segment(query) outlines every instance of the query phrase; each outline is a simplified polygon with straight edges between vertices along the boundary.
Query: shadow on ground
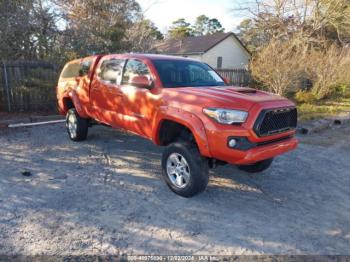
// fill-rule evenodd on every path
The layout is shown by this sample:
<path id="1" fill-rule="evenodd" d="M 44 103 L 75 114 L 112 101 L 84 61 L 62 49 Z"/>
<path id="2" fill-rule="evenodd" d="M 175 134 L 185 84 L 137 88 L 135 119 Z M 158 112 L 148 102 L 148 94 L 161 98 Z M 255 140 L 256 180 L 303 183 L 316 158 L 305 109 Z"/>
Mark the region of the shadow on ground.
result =
<path id="1" fill-rule="evenodd" d="M 166 186 L 161 177 L 160 161 L 162 149 L 143 139 L 124 132 L 98 127 L 91 129 L 88 140 L 82 143 L 74 143 L 68 140 L 63 124 L 51 126 L 2 132 L 0 136 L 0 254 L 57 254 L 61 255 L 98 254 L 263 254 L 350 254 L 350 158 L 349 154 L 350 142 L 347 138 L 350 128 L 328 131 L 303 140 L 298 150 L 277 158 L 271 169 L 260 174 L 249 175 L 232 166 L 220 167 L 212 171 L 207 191 L 191 199 L 184 199 L 173 194 Z M 334 136 L 334 132 L 339 137 L 332 143 L 315 143 Z M 20 174 L 24 171 L 30 171 L 33 176 L 25 177 Z"/>

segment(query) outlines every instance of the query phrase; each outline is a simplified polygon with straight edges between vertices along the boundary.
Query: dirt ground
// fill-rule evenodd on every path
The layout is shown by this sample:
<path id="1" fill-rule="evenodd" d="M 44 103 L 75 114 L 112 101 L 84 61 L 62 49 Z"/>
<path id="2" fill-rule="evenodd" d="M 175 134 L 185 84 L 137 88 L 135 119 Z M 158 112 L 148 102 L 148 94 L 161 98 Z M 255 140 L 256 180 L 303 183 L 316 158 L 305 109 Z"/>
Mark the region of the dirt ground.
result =
<path id="1" fill-rule="evenodd" d="M 162 149 L 143 139 L 127 133 L 97 126 L 90 130 L 88 140 L 82 143 L 74 143 L 69 140 L 63 124 L 31 128 L 0 131 L 0 254 L 51 255 L 181 254 L 236 254 L 333 254 L 350 255 L 350 126 L 338 128 L 309 136 L 302 137 L 299 149 L 277 158 L 270 169 L 260 174 L 249 175 L 232 166 L 220 167 L 212 171 L 207 191 L 191 199 L 185 199 L 177 196 L 168 189 L 161 177 L 160 161 Z M 25 171 L 31 172 L 32 176 L 26 177 L 21 174 Z"/>

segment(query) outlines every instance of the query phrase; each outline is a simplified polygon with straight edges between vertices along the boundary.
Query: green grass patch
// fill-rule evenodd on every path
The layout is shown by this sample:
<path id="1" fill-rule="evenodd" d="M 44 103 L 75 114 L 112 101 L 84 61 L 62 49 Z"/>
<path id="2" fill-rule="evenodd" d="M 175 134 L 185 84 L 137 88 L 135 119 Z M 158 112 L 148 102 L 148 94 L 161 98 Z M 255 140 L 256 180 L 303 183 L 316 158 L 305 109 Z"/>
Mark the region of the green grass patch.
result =
<path id="1" fill-rule="evenodd" d="M 318 102 L 310 103 L 302 103 L 298 104 L 299 120 L 305 121 L 318 119 L 328 117 L 344 114 L 350 114 L 350 98 L 340 98 L 336 99 L 328 100 L 323 100 Z"/>

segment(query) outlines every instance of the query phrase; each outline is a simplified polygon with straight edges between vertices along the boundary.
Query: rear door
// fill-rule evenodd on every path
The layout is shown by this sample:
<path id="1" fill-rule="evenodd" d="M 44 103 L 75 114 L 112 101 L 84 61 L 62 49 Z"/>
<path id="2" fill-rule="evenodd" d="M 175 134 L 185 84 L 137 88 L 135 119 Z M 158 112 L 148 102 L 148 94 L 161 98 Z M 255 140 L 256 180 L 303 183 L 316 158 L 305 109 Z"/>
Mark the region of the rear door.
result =
<path id="1" fill-rule="evenodd" d="M 89 98 L 90 78 L 89 74 L 94 61 L 92 57 L 91 57 L 83 59 L 80 63 L 80 66 L 79 70 L 77 78 L 76 76 L 76 81 L 78 84 L 76 88 L 77 88 L 77 94 L 79 98 L 79 100 L 82 106 L 87 107 L 89 106 Z"/>
<path id="2" fill-rule="evenodd" d="M 122 73 L 125 62 L 125 60 L 123 59 L 111 57 L 106 57 L 100 61 L 98 65 L 91 85 L 90 96 L 90 102 L 94 118 L 99 121 L 114 127 L 123 127 L 123 115 L 122 96 L 121 87 Z"/>

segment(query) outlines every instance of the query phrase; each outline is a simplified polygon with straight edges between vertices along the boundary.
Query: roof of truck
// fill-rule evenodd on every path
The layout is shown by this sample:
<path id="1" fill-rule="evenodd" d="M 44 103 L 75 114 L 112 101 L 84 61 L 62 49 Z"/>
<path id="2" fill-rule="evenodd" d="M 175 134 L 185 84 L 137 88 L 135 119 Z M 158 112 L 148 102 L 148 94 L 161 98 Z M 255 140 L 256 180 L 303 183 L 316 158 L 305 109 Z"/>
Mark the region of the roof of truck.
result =
<path id="1" fill-rule="evenodd" d="M 150 54 L 132 53 L 126 53 L 122 54 L 110 54 L 98 55 L 88 56 L 83 58 L 75 59 L 70 61 L 65 65 L 82 62 L 87 59 L 92 59 L 100 57 L 113 57 L 117 56 L 121 58 L 127 59 L 128 58 L 141 59 L 160 60 L 181 60 L 198 61 L 193 59 L 179 56 L 164 55 L 156 54 Z"/>
<path id="2" fill-rule="evenodd" d="M 115 56 L 115 55 L 126 58 L 132 58 L 147 59 L 154 60 L 158 59 L 169 60 L 189 60 L 193 61 L 193 59 L 177 56 L 165 55 L 155 54 L 151 54 L 133 53 L 127 53 L 123 54 L 115 54 L 105 55 L 108 56 Z"/>

